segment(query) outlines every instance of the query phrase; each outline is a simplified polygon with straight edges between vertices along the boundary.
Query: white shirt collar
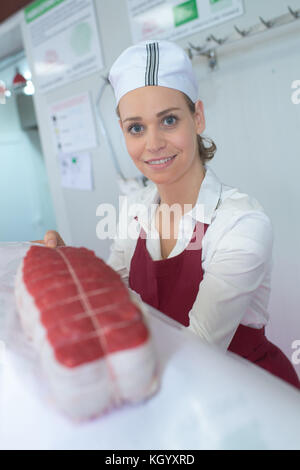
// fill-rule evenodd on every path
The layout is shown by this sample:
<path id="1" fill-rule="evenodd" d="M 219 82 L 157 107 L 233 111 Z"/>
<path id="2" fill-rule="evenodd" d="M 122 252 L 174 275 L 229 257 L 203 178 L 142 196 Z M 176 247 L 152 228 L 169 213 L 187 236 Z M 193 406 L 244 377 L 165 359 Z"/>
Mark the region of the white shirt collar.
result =
<path id="1" fill-rule="evenodd" d="M 203 223 L 210 224 L 212 220 L 213 215 L 217 206 L 219 205 L 221 196 L 222 186 L 221 182 L 211 168 L 206 166 L 206 173 L 201 185 L 196 204 L 188 215 L 189 215 L 198 221 Z"/>
<path id="2" fill-rule="evenodd" d="M 185 216 L 203 223 L 209 224 L 211 223 L 214 212 L 220 201 L 222 188 L 222 184 L 211 168 L 205 166 L 206 173 L 201 185 L 196 204 L 191 211 L 186 213 Z M 144 192 L 140 201 L 141 205 L 137 210 L 136 216 L 137 215 L 140 223 L 146 228 L 149 227 L 150 220 L 149 217 L 149 207 L 152 205 L 158 204 L 160 199 L 157 187 L 151 182 Z"/>

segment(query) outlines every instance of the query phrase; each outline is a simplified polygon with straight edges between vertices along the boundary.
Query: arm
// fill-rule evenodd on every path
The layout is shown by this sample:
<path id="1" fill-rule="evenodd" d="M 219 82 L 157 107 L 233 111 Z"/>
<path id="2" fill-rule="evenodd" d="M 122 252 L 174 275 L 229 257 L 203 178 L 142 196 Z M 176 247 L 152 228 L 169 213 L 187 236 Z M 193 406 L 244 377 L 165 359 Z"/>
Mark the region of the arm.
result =
<path id="1" fill-rule="evenodd" d="M 129 273 L 127 267 L 126 269 L 125 260 L 125 247 L 122 245 L 121 240 L 117 239 L 116 238 L 110 248 L 110 255 L 107 261 L 107 264 L 117 272 L 121 277 L 126 286 L 128 287 Z"/>
<path id="2" fill-rule="evenodd" d="M 200 284 L 198 295 L 192 309 L 189 313 L 190 319 L 189 329 L 209 342 L 220 346 L 226 350 L 231 342 L 235 332 L 246 312 L 255 291 L 259 287 L 266 275 L 272 254 L 272 245 L 273 241 L 272 228 L 270 221 L 264 213 L 252 212 L 239 218 L 230 230 L 226 232 L 219 242 L 209 264 L 206 268 L 203 280 Z"/>

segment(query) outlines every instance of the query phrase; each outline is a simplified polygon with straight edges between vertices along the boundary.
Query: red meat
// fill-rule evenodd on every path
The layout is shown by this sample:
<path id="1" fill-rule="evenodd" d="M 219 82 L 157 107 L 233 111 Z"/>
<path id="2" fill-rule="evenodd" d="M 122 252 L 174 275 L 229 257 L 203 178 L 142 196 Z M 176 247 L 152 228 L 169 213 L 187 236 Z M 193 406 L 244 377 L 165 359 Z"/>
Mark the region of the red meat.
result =
<path id="1" fill-rule="evenodd" d="M 40 315 L 40 320 L 47 333 L 47 338 L 53 349 L 57 361 L 66 367 L 71 368 L 99 359 L 111 353 L 137 347 L 148 340 L 149 334 L 139 309 L 131 300 L 127 289 L 118 274 L 107 265 L 90 250 L 85 248 L 63 247 L 52 249 L 41 246 L 31 246 L 24 259 L 23 266 L 23 281 L 28 292 L 33 298 Z"/>

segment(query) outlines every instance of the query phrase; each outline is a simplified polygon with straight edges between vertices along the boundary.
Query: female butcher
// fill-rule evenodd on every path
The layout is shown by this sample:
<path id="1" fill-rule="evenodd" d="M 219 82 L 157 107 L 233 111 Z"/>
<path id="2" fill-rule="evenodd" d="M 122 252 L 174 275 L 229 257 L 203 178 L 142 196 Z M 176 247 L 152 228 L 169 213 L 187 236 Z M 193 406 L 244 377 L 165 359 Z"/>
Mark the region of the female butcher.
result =
<path id="1" fill-rule="evenodd" d="M 115 239 L 108 262 L 119 273 L 130 288 L 139 294 L 144 301 L 187 327 L 203 339 L 222 348 L 234 352 L 299 388 L 299 381 L 291 363 L 278 348 L 267 340 L 264 329 L 269 317 L 267 309 L 270 291 L 270 277 L 272 261 L 272 229 L 270 221 L 257 201 L 236 189 L 223 184 L 207 164 L 214 154 L 216 148 L 212 141 L 208 147 L 202 135 L 205 129 L 203 104 L 198 98 L 197 82 L 189 58 L 181 48 L 169 41 L 147 41 L 127 48 L 115 62 L 110 70 L 109 79 L 114 89 L 120 125 L 125 138 L 128 152 L 136 166 L 150 182 L 145 188 L 129 196 L 120 213 L 119 232 L 123 234 Z M 62 245 L 63 241 L 57 232 L 48 231 L 43 239 L 48 246 Z"/>

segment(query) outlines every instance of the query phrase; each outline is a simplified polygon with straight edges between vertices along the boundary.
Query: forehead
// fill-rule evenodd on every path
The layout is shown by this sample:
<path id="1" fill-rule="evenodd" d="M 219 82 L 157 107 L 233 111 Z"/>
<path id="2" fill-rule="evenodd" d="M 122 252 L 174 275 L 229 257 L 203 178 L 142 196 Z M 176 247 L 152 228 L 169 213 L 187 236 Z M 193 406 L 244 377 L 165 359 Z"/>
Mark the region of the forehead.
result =
<path id="1" fill-rule="evenodd" d="M 156 114 L 163 109 L 174 107 L 178 107 L 185 110 L 187 105 L 186 104 L 183 93 L 178 90 L 160 86 L 146 86 L 130 91 L 121 98 L 119 104 L 120 117 L 125 118 L 132 114 L 141 116 L 145 114 Z"/>

